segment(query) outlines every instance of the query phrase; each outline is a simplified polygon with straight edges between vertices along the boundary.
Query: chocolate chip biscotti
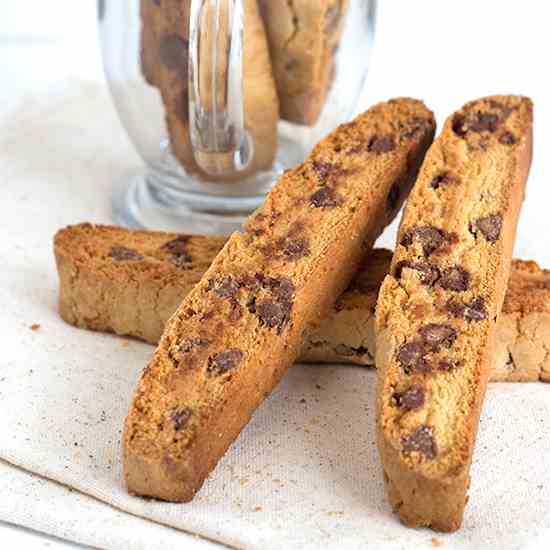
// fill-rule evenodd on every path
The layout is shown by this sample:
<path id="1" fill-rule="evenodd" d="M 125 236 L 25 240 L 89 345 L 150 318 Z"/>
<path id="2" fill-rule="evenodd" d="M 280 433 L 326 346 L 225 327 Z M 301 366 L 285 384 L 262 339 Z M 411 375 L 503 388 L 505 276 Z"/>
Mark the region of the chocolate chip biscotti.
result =
<path id="1" fill-rule="evenodd" d="M 141 378 L 126 419 L 123 440 L 124 470 L 129 492 L 174 501 L 189 501 L 259 406 L 297 358 L 303 338 L 330 309 L 338 295 L 346 288 L 365 253 L 385 226 L 394 217 L 413 180 L 434 133 L 433 115 L 419 100 L 399 99 L 376 105 L 352 122 L 338 128 L 314 148 L 307 161 L 282 175 L 262 206 L 247 221 L 243 234 L 233 233 L 204 275 L 169 320 L 154 355 Z"/>
<path id="2" fill-rule="evenodd" d="M 502 306 L 509 274 L 516 227 L 531 159 L 532 107 L 529 99 L 512 96 L 496 96 L 469 103 L 447 120 L 442 132 L 429 151 L 404 211 L 390 273 L 383 282 L 377 302 L 376 318 L 378 383 L 377 398 L 377 424 L 378 444 L 390 501 L 404 523 L 410 526 L 430 526 L 436 530 L 453 531 L 460 526 L 466 501 L 470 467 L 480 413 L 495 347 L 496 321 Z"/>
<path id="3" fill-rule="evenodd" d="M 166 120 L 172 151 L 187 172 L 209 179 L 216 179 L 202 171 L 196 162 L 191 145 L 189 130 L 189 110 L 188 73 L 190 0 L 166 0 L 156 2 L 141 0 L 141 67 L 146 81 L 159 89 L 166 112 Z M 274 159 L 277 142 L 277 125 L 279 114 L 279 103 L 272 71 L 266 33 L 256 0 L 244 0 L 243 68 L 244 124 L 254 143 L 254 155 L 247 169 L 238 175 L 239 180 L 251 172 L 270 168 Z M 211 75 L 209 63 L 204 63 L 199 79 L 204 85 L 204 74 Z M 202 86 L 203 98 L 208 95 L 210 87 Z M 214 99 L 206 97 L 206 103 L 211 104 Z M 223 178 L 228 180 L 236 178 Z"/>
<path id="4" fill-rule="evenodd" d="M 290 2 L 283 0 L 259 0 L 261 11 L 265 22 L 276 83 L 280 101 L 281 115 L 287 121 L 299 124 L 312 125 L 316 122 L 324 105 L 329 90 L 334 69 L 334 54 L 339 42 L 349 0 L 294 0 Z"/>
<path id="5" fill-rule="evenodd" d="M 54 249 L 60 280 L 59 313 L 66 322 L 87 329 L 112 332 L 139 338 L 152 343 L 157 343 L 168 320 L 192 288 L 200 279 L 224 244 L 225 238 L 180 235 L 173 233 L 142 231 L 85 223 L 60 230 L 55 237 Z M 550 360 L 546 351 L 550 346 L 550 271 L 540 269 L 536 262 L 514 260 L 502 312 L 497 324 L 496 354 L 490 381 L 550 381 Z M 374 311 L 379 288 L 390 267 L 392 253 L 384 249 L 374 249 L 363 262 L 351 283 L 327 316 L 302 344 L 299 362 L 328 363 L 375 365 Z"/>

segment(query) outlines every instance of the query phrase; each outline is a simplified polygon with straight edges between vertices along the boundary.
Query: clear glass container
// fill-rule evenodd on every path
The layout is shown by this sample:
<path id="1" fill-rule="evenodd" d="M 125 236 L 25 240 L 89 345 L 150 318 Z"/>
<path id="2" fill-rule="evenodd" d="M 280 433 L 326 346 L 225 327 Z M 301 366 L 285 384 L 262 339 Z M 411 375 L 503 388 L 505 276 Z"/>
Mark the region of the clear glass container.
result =
<path id="1" fill-rule="evenodd" d="M 317 141 L 353 114 L 365 83 L 374 36 L 376 0 L 133 0 L 101 0 L 98 5 L 100 38 L 106 77 L 121 121 L 146 166 L 143 172 L 116 184 L 113 203 L 115 221 L 124 225 L 206 234 L 224 234 L 233 231 L 262 201 L 280 173 L 303 160 Z"/>

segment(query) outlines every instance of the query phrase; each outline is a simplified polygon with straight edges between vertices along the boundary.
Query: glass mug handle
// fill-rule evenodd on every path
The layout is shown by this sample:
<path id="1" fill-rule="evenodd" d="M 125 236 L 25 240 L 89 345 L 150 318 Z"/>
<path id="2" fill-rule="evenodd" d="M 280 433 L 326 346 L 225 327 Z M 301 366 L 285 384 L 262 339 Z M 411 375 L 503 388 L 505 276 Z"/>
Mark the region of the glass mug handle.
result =
<path id="1" fill-rule="evenodd" d="M 194 157 L 199 167 L 210 176 L 221 178 L 234 176 L 246 169 L 253 157 L 253 145 L 244 127 L 243 56 L 243 0 L 192 0 L 190 13 L 189 70 L 189 131 Z"/>

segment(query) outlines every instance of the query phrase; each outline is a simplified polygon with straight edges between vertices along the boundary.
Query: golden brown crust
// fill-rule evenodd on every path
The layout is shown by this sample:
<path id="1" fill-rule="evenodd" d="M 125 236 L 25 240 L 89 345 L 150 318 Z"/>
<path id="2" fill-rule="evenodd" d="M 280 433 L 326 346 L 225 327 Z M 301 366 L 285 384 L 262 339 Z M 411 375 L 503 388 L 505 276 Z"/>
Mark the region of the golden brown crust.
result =
<path id="1" fill-rule="evenodd" d="M 54 252 L 59 267 L 60 287 L 59 312 L 64 321 L 82 328 L 112 332 L 139 338 L 154 344 L 158 343 L 165 324 L 194 285 L 202 276 L 226 241 L 223 237 L 199 237 L 160 232 L 130 230 L 117 227 L 83 223 L 60 230 L 55 237 Z M 550 300 L 547 289 L 550 285 L 550 270 L 543 270 L 533 261 L 514 260 L 502 312 L 497 325 L 497 339 L 494 366 L 490 376 L 490 381 L 550 381 Z M 374 366 L 375 349 L 374 314 L 379 288 L 390 267 L 392 252 L 384 249 L 374 249 L 364 261 L 346 291 L 342 294 L 329 314 L 303 343 L 298 361 L 316 363 L 345 363 Z M 109 252 L 117 246 L 133 250 L 143 258 L 138 262 L 132 259 L 116 260 Z M 171 253 L 164 245 L 178 239 L 179 255 Z"/>
<path id="2" fill-rule="evenodd" d="M 349 0 L 322 0 L 315 2 L 308 0 L 260 0 L 259 3 L 266 26 L 274 73 L 281 106 L 281 115 L 283 119 L 297 124 L 310 125 L 315 124 L 325 103 L 335 69 L 334 57 L 340 38 Z"/>
<path id="3" fill-rule="evenodd" d="M 184 297 L 200 279 L 227 239 L 220 237 L 186 236 L 170 233 L 147 231 L 131 231 L 116 227 L 81 224 L 59 231 L 55 237 L 54 248 L 60 281 L 59 307 L 60 315 L 65 321 L 80 327 L 134 336 L 152 343 L 157 343 L 167 321 Z"/>
<path id="4" fill-rule="evenodd" d="M 376 105 L 351 123 L 341 126 L 316 146 L 304 164 L 286 172 L 247 223 L 243 234 L 233 233 L 199 283 L 192 289 L 168 323 L 153 358 L 143 373 L 126 420 L 123 441 L 124 472 L 130 492 L 176 501 L 189 501 L 260 404 L 296 359 L 303 336 L 325 315 L 351 279 L 363 256 L 383 229 L 395 215 L 434 133 L 434 117 L 419 100 L 399 99 Z"/>
<path id="5" fill-rule="evenodd" d="M 210 179 L 216 179 L 204 174 L 196 163 L 189 136 L 187 66 L 190 0 L 164 0 L 159 4 L 149 1 L 141 1 L 142 30 L 141 35 L 141 61 L 142 71 L 147 82 L 159 89 L 166 112 L 166 120 L 173 152 L 186 171 Z M 274 159 L 277 143 L 277 125 L 279 104 L 271 67 L 267 38 L 256 0 L 245 0 L 245 17 L 243 41 L 243 70 L 245 126 L 254 141 L 254 155 L 249 167 L 238 176 L 239 180 L 253 172 L 270 168 Z M 237 178 L 221 178 L 231 182 Z"/>
<path id="6" fill-rule="evenodd" d="M 430 149 L 404 213 L 391 269 L 380 290 L 376 315 L 378 383 L 377 402 L 377 422 L 378 444 L 392 504 L 408 526 L 426 525 L 442 531 L 454 531 L 461 523 L 469 480 L 469 471 L 481 408 L 494 351 L 496 320 L 500 312 L 509 275 L 513 242 L 531 156 L 532 108 L 529 99 L 513 96 L 496 96 L 469 103 L 447 120 L 441 135 Z"/>

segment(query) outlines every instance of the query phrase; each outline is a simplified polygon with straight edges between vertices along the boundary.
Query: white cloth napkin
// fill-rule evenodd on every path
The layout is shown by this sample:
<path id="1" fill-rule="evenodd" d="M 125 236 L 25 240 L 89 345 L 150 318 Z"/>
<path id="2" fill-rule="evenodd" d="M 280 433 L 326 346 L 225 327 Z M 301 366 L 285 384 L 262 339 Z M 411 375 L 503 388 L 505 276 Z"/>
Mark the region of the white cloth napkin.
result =
<path id="1" fill-rule="evenodd" d="M 294 366 L 270 398 L 263 404 L 191 504 L 171 504 L 131 497 L 125 492 L 120 467 L 120 432 L 132 391 L 154 348 L 146 344 L 79 330 L 62 323 L 56 312 L 57 279 L 52 251 L 52 236 L 59 227 L 84 220 L 109 223 L 112 182 L 140 168 L 140 163 L 121 128 L 104 89 L 87 86 L 77 96 L 40 108 L 25 108 L 3 121 L 0 139 L 0 302 L 1 306 L 0 405 L 0 475 L 3 490 L 0 499 L 0 518 L 88 544 L 106 547 L 159 548 L 194 543 L 201 547 L 212 547 L 215 542 L 238 548 L 354 548 L 391 549 L 430 548 L 442 544 L 447 548 L 535 548 L 550 535 L 550 384 L 492 384 L 488 391 L 472 471 L 470 497 L 463 528 L 453 535 L 435 534 L 428 530 L 409 530 L 400 525 L 386 503 L 373 433 L 374 372 L 361 367 Z M 534 180 L 523 216 L 548 232 L 548 217 L 537 217 L 548 197 Z M 525 255 L 535 251 L 526 236 L 521 234 L 519 246 Z M 550 264 L 550 253 L 539 244 L 537 259 Z M 189 538 L 180 531 L 205 537 L 211 542 Z M 391 234 L 383 239 L 387 245 L 394 241 Z"/>

